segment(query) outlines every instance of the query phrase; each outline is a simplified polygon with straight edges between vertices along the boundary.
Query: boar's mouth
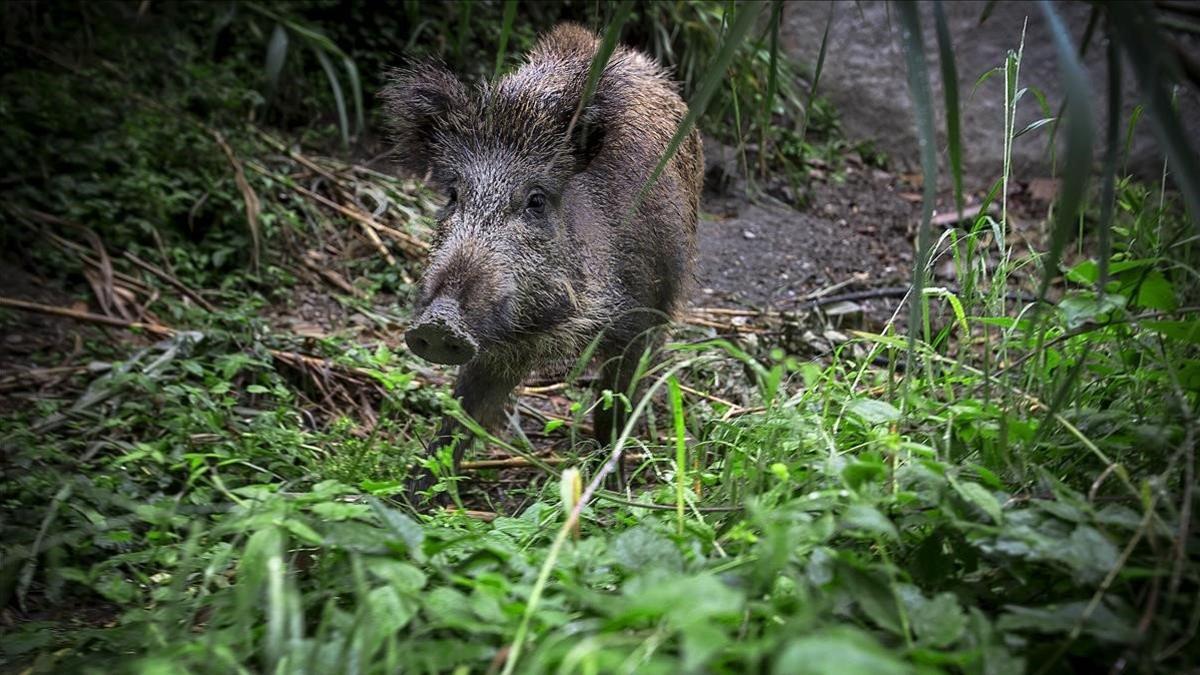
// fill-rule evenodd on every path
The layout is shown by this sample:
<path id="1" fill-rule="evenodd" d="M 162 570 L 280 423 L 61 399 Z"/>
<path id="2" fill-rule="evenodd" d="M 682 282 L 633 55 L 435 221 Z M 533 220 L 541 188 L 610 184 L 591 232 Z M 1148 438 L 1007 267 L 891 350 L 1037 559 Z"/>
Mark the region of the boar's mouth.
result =
<path id="1" fill-rule="evenodd" d="M 467 363 L 477 354 L 479 347 L 478 343 L 465 328 L 461 308 L 457 301 L 443 297 L 437 299 L 426 308 L 405 334 L 405 342 L 413 353 L 431 362 L 448 365 L 461 365 Z"/>

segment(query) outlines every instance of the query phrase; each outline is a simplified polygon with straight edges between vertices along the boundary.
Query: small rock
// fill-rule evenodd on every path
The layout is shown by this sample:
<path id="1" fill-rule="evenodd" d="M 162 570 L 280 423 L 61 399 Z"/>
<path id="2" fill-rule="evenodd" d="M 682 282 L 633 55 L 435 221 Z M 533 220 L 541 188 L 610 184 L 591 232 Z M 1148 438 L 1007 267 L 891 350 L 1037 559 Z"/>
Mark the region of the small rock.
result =
<path id="1" fill-rule="evenodd" d="M 744 230 L 742 234 L 745 239 L 749 240 L 756 239 L 758 235 L 750 230 Z"/>

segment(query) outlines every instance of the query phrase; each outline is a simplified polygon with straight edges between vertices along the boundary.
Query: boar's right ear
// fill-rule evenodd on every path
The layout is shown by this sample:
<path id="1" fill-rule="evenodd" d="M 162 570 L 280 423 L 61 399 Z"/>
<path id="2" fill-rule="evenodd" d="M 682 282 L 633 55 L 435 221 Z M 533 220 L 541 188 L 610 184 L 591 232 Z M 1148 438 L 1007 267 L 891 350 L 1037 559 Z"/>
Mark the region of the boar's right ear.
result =
<path id="1" fill-rule="evenodd" d="M 606 129 L 601 110 L 603 105 L 598 102 L 598 94 L 576 119 L 572 114 L 573 125 L 568 121 L 569 141 L 572 147 L 577 170 L 583 171 L 599 153 L 603 146 Z"/>
<path id="2" fill-rule="evenodd" d="M 431 160 L 436 152 L 435 136 L 438 131 L 453 127 L 456 120 L 465 115 L 469 101 L 467 89 L 454 75 L 441 65 L 434 63 L 425 63 L 410 68 L 393 70 L 389 75 L 389 81 L 381 93 L 393 139 L 397 147 L 397 159 L 405 169 L 422 176 L 430 169 Z"/>

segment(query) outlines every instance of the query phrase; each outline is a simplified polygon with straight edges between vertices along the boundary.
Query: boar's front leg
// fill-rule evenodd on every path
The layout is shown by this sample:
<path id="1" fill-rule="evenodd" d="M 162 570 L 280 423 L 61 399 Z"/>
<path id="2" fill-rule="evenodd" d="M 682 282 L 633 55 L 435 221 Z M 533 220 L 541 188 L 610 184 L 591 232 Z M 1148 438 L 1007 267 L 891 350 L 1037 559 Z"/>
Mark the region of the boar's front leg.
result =
<path id="1" fill-rule="evenodd" d="M 511 392 L 524 378 L 509 369 L 497 369 L 477 360 L 461 366 L 453 391 L 454 397 L 460 401 L 464 412 L 485 428 L 494 428 L 503 417 L 504 406 Z M 448 414 L 443 420 L 436 436 L 427 447 L 427 454 L 437 454 L 447 447 L 452 447 L 453 467 L 456 473 L 464 453 L 473 440 L 470 431 Z M 418 474 L 410 480 L 409 491 L 412 497 L 419 500 L 418 493 L 431 487 L 436 481 L 436 477 L 429 469 L 421 467 Z"/>
<path id="2" fill-rule="evenodd" d="M 652 354 L 661 342 L 661 337 L 653 326 L 645 330 L 627 344 L 624 349 L 601 355 L 604 359 L 596 386 L 597 393 L 607 389 L 615 395 L 624 394 L 630 401 L 614 400 L 611 408 L 605 409 L 602 404 L 594 408 L 593 421 L 595 437 L 602 448 L 611 447 L 626 425 L 631 408 L 637 403 L 638 391 L 635 381 L 640 361 L 647 352 Z M 623 460 L 614 467 L 613 479 L 616 489 L 624 491 L 626 480 Z"/>

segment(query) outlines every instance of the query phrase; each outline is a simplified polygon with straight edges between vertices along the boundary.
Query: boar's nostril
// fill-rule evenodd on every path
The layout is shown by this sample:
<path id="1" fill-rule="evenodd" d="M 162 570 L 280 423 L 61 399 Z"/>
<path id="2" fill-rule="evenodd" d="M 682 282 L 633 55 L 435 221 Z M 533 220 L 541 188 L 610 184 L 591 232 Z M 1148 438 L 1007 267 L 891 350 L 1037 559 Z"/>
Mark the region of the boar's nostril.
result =
<path id="1" fill-rule="evenodd" d="M 461 316 L 457 303 L 446 300 L 436 300 L 405 334 L 406 343 L 415 354 L 429 361 L 450 365 L 460 365 L 471 360 L 477 352 L 476 342 L 462 326 Z"/>

